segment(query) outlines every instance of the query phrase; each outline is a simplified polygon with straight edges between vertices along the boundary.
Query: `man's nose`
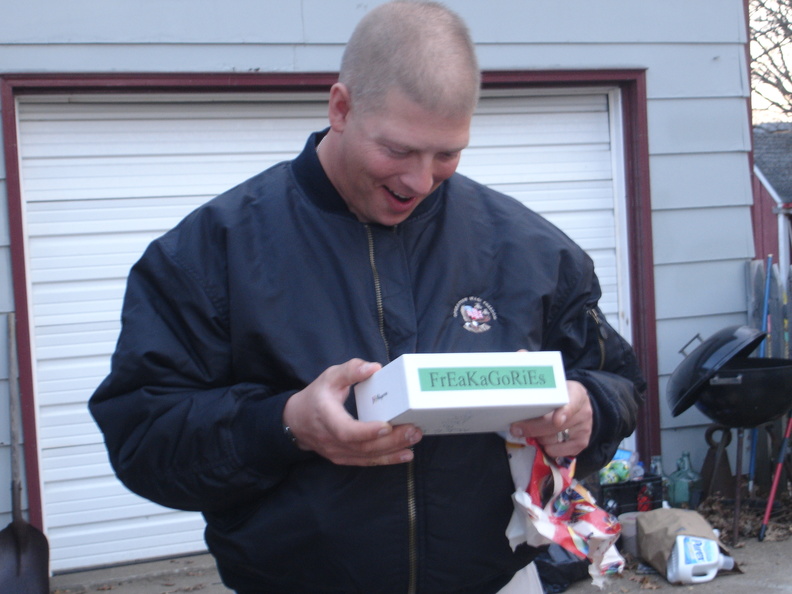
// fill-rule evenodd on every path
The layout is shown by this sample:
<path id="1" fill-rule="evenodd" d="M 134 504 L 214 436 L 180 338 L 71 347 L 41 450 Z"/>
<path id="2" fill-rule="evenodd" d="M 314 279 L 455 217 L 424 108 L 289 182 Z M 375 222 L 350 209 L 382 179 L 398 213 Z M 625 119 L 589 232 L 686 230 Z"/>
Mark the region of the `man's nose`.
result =
<path id="1" fill-rule="evenodd" d="M 416 156 L 416 158 L 412 159 L 408 170 L 402 176 L 402 181 L 411 191 L 414 195 L 425 195 L 431 192 L 435 183 L 435 164 L 433 159 L 428 156 Z"/>

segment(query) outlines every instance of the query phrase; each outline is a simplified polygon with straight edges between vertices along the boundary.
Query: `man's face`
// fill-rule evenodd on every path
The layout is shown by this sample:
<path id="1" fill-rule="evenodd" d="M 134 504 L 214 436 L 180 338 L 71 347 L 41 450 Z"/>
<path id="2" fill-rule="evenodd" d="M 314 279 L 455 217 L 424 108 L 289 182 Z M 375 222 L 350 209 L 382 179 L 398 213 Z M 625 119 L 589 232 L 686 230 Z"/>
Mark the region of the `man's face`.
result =
<path id="1" fill-rule="evenodd" d="M 350 209 L 360 221 L 392 226 L 404 221 L 422 201 L 456 170 L 462 150 L 469 143 L 470 116 L 449 116 L 428 111 L 395 90 L 389 93 L 381 109 L 368 112 L 360 112 L 348 107 L 342 116 L 331 122 L 334 132 L 340 132 L 338 154 L 332 158 L 336 166 L 328 167 L 328 175 Z"/>

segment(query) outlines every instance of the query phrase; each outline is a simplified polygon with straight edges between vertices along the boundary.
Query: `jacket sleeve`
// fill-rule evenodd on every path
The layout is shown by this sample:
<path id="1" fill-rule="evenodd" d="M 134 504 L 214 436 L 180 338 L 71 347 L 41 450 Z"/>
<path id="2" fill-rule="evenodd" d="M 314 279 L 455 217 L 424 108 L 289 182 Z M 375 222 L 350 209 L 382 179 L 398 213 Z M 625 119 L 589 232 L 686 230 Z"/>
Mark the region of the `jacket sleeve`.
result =
<path id="1" fill-rule="evenodd" d="M 548 348 L 560 350 L 563 355 L 567 379 L 581 382 L 588 391 L 593 411 L 593 428 L 589 445 L 577 458 L 577 475 L 582 478 L 599 469 L 612 459 L 621 440 L 630 435 L 636 428 L 639 409 L 643 402 L 646 384 L 632 348 L 607 321 L 597 304 L 601 292 L 593 267 L 586 258 L 568 298 L 562 300 L 564 304 L 553 319 L 553 345 Z"/>
<path id="2" fill-rule="evenodd" d="M 189 510 L 210 511 L 225 508 L 258 496 L 277 485 L 293 463 L 307 456 L 284 435 L 281 419 L 284 403 L 295 390 L 288 391 L 257 383 L 235 383 L 229 334 L 228 305 L 219 279 L 215 287 L 203 281 L 205 276 L 177 261 L 162 239 L 154 242 L 130 272 L 122 313 L 122 327 L 109 374 L 90 399 L 89 409 L 103 433 L 112 466 L 122 482 L 135 493 L 165 506 Z"/>

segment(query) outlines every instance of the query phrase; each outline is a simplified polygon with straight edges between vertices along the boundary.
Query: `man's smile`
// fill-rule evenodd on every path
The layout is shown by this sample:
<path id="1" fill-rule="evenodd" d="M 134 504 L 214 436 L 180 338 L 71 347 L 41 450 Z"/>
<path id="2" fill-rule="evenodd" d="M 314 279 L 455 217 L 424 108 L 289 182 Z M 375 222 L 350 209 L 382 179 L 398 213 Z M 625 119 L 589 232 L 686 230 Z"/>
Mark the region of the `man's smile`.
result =
<path id="1" fill-rule="evenodd" d="M 385 189 L 394 197 L 398 200 L 402 202 L 408 202 L 414 198 L 414 196 L 409 196 L 403 195 L 398 193 L 386 186 L 385 185 Z"/>

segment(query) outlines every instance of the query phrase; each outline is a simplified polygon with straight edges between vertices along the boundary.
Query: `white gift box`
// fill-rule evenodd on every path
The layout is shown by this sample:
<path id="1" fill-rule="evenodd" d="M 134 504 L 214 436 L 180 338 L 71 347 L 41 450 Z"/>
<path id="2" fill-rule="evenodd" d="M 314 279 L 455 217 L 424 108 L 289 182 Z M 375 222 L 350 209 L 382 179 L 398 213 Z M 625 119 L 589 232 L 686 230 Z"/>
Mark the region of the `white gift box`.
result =
<path id="1" fill-rule="evenodd" d="M 359 420 L 365 421 L 378 420 L 398 424 L 412 423 L 421 428 L 424 434 L 444 434 L 506 431 L 512 422 L 541 416 L 569 402 L 561 354 L 555 351 L 536 352 L 506 352 L 407 354 L 400 356 L 354 388 Z"/>

